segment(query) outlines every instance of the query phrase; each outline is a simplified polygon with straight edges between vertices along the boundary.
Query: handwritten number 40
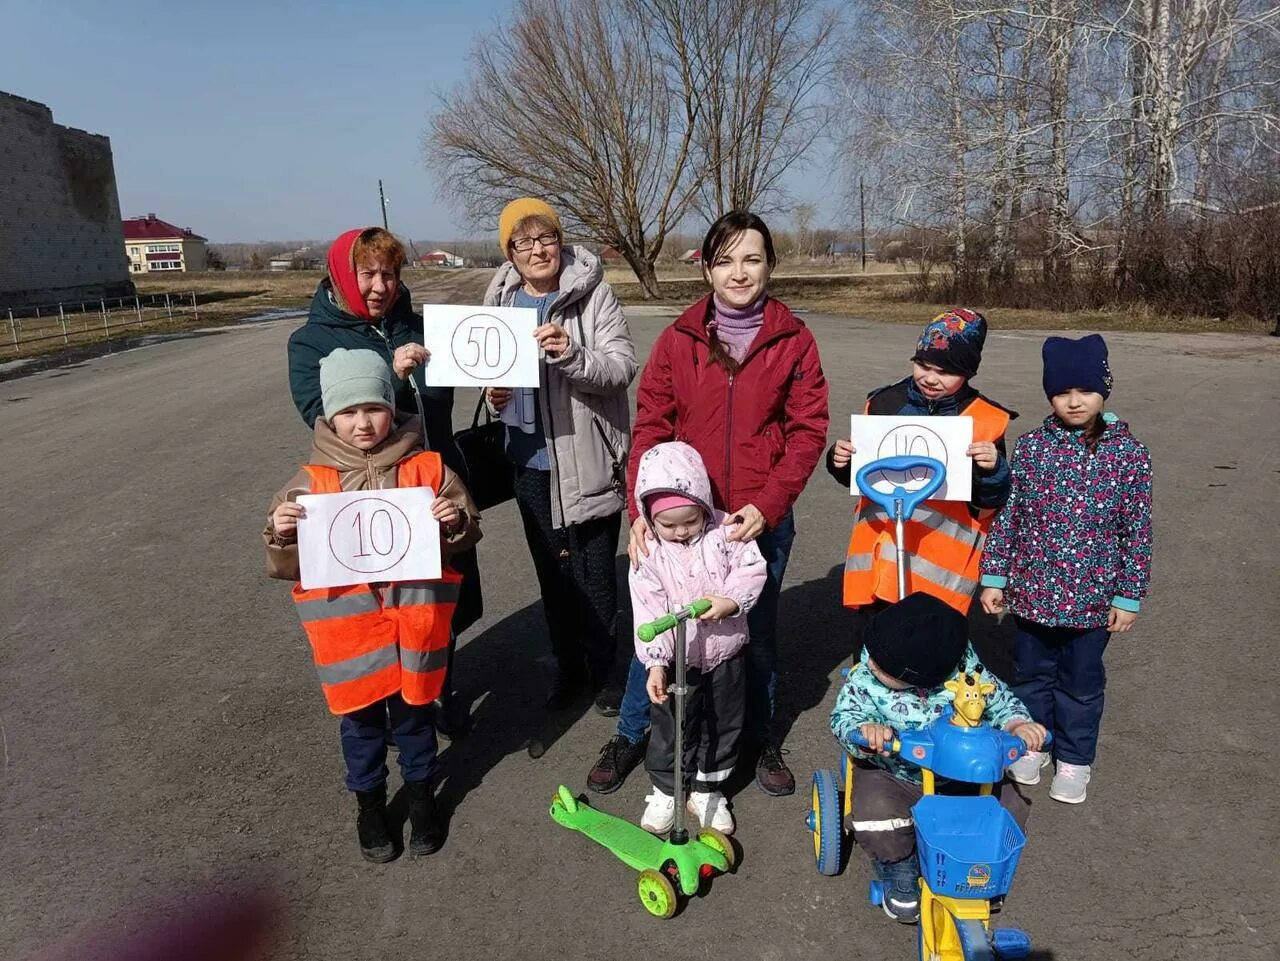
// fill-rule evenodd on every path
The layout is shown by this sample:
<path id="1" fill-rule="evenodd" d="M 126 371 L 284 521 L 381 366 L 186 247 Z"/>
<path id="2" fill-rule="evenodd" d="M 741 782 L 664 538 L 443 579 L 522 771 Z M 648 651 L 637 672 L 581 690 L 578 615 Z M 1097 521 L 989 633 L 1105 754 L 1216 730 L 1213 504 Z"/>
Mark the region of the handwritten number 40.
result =
<path id="1" fill-rule="evenodd" d="M 357 534 L 359 549 L 354 557 L 367 557 L 371 554 L 366 548 L 366 534 L 368 542 L 367 547 L 380 556 L 388 556 L 395 547 L 394 525 L 390 513 L 385 509 L 378 509 L 370 515 L 366 528 L 362 511 L 356 513 L 353 526 Z M 385 550 L 380 545 L 383 540 L 386 545 Z M 378 523 L 381 515 L 382 523 Z"/>

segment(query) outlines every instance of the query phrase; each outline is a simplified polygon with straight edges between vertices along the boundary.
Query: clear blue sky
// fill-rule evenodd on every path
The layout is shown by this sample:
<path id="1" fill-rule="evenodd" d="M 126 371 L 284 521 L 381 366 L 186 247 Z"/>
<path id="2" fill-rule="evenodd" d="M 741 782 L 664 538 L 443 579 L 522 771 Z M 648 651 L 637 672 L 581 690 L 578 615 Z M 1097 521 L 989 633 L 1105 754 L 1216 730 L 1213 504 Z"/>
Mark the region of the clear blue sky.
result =
<path id="1" fill-rule="evenodd" d="M 349 226 L 380 221 L 376 179 L 384 179 L 391 229 L 414 238 L 448 240 L 462 232 L 422 162 L 420 140 L 437 94 L 465 77 L 467 56 L 478 37 L 494 28 L 510 0 L 346 0 L 340 3 L 291 0 L 212 0 L 141 4 L 102 0 L 0 0 L 0 89 L 50 106 L 57 122 L 111 137 L 122 212 L 126 217 L 152 212 L 218 242 L 330 238 Z M 795 182 L 794 193 L 822 197 L 825 185 Z"/>

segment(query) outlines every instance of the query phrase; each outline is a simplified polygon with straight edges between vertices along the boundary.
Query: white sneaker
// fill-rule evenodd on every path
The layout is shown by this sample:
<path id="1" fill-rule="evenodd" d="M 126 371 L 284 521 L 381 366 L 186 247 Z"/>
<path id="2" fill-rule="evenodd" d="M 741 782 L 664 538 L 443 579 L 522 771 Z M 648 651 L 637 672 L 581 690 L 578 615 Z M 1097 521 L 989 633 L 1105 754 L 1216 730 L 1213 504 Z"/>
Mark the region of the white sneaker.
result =
<path id="1" fill-rule="evenodd" d="M 727 801 L 720 792 L 699 792 L 695 791 L 690 793 L 686 809 L 704 827 L 714 828 L 727 836 L 732 834 L 735 828 L 735 823 Z"/>
<path id="2" fill-rule="evenodd" d="M 658 835 L 667 834 L 673 826 L 675 818 L 675 800 L 673 796 L 666 794 L 656 787 L 646 798 L 647 805 L 640 821 L 640 826 L 645 830 Z"/>
<path id="3" fill-rule="evenodd" d="M 1040 771 L 1049 765 L 1052 756 L 1047 752 L 1040 752 L 1028 751 L 1006 770 L 1012 780 L 1023 785 L 1034 785 L 1039 783 L 1041 779 Z"/>
<path id="4" fill-rule="evenodd" d="M 1087 765 L 1077 765 L 1058 761 L 1049 794 L 1050 798 L 1064 803 L 1075 804 L 1082 803 L 1086 798 L 1086 788 L 1091 776 L 1091 767 Z"/>

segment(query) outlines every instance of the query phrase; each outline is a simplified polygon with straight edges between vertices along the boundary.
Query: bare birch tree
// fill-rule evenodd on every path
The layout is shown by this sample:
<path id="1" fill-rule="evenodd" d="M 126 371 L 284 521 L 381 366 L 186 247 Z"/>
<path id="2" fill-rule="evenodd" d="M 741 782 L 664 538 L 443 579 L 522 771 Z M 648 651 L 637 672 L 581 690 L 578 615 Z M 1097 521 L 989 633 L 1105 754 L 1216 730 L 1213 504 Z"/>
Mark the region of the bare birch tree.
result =
<path id="1" fill-rule="evenodd" d="M 503 203 L 522 194 L 541 196 L 559 210 L 570 232 L 615 247 L 635 272 L 647 297 L 661 296 L 654 267 L 666 241 L 697 203 L 710 218 L 731 206 L 753 207 L 777 193 L 779 178 L 808 150 L 818 130 L 814 91 L 823 74 L 833 19 L 811 0 L 518 0 L 509 22 L 476 45 L 469 80 L 445 96 L 424 138 L 425 160 L 440 178 L 442 193 L 478 223 L 492 223 Z"/>

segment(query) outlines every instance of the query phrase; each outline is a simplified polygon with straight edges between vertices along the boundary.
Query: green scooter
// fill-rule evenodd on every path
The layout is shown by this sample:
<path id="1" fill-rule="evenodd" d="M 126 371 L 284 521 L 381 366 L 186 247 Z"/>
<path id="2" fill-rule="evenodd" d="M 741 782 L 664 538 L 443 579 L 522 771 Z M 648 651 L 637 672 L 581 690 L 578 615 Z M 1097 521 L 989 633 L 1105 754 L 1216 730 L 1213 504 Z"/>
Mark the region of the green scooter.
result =
<path id="1" fill-rule="evenodd" d="M 636 634 L 646 643 L 667 630 L 675 629 L 674 684 L 667 688 L 674 698 L 675 721 L 674 770 L 675 792 L 675 822 L 666 841 L 625 820 L 591 808 L 585 795 L 574 796 L 565 785 L 559 786 L 550 806 L 550 816 L 560 825 L 582 833 L 611 851 L 617 858 L 638 871 L 637 890 L 642 904 L 650 914 L 663 919 L 672 917 L 678 908 L 678 894 L 694 896 L 704 879 L 733 870 L 736 858 L 732 842 L 718 830 L 701 827 L 692 840 L 684 827 L 685 795 L 682 766 L 686 681 L 685 620 L 698 617 L 712 606 L 707 599 L 698 599 L 682 609 L 640 626 Z"/>

